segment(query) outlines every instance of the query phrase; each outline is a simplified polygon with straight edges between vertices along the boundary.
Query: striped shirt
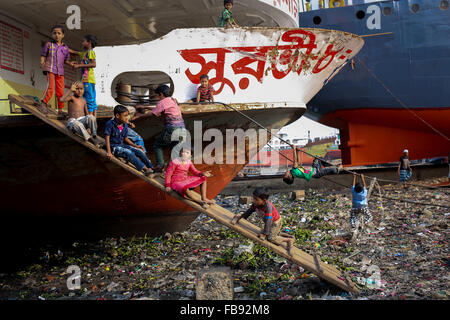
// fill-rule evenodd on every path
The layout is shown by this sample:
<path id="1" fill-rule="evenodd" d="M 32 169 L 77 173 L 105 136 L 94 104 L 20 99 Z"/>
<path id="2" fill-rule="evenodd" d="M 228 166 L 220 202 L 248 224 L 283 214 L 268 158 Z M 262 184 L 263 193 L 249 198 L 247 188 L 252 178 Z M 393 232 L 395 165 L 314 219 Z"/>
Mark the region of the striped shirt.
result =
<path id="1" fill-rule="evenodd" d="M 271 227 L 272 227 L 272 223 L 280 219 L 280 216 L 277 210 L 274 206 L 270 201 L 266 201 L 265 205 L 261 207 L 255 207 L 253 203 L 250 208 L 243 214 L 242 218 L 247 219 L 255 210 L 264 221 L 265 224 L 263 233 L 266 235 L 269 235 Z"/>
<path id="2" fill-rule="evenodd" d="M 203 86 L 199 86 L 197 92 L 200 93 L 200 98 L 199 102 L 210 101 L 212 100 L 212 95 L 214 92 L 212 85 L 208 85 L 208 87 L 206 88 L 201 87 Z"/>

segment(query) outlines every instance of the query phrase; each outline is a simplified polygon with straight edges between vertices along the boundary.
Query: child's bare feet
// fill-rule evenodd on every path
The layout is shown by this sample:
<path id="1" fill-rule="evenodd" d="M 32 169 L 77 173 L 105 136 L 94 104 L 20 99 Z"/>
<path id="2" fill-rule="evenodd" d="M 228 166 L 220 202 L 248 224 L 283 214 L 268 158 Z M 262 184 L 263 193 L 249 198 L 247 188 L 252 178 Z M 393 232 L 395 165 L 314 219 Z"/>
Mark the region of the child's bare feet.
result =
<path id="1" fill-rule="evenodd" d="M 208 199 L 204 199 L 203 202 L 205 202 L 205 203 L 210 205 L 215 204 L 215 200 Z"/>
<path id="2" fill-rule="evenodd" d="M 43 102 L 41 102 L 40 106 L 38 108 L 39 111 L 46 115 L 48 114 L 48 109 L 47 104 L 46 104 Z"/>

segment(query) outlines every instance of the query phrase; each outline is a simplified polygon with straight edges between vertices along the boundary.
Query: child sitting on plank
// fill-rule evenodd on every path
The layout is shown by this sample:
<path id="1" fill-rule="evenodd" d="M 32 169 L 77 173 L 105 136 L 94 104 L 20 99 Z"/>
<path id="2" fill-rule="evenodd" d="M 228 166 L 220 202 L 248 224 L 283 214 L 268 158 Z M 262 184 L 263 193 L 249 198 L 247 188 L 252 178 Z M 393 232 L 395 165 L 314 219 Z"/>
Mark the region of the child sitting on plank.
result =
<path id="1" fill-rule="evenodd" d="M 189 148 L 181 148 L 180 157 L 171 161 L 165 173 L 165 179 L 166 191 L 170 192 L 172 189 L 184 197 L 193 201 L 197 202 L 206 208 L 210 204 L 214 204 L 216 201 L 208 199 L 206 195 L 207 191 L 207 184 L 206 179 L 211 176 L 210 171 L 202 172 L 195 168 L 191 160 L 191 152 Z M 201 196 L 201 201 L 197 201 L 195 198 L 193 189 L 198 186 L 200 186 Z M 189 171 L 193 176 L 188 175 Z"/>
<path id="2" fill-rule="evenodd" d="M 72 131 L 81 135 L 85 140 L 94 144 L 95 146 L 100 147 L 101 143 L 97 139 L 97 124 L 95 116 L 88 114 L 87 104 L 85 99 L 83 97 L 84 88 L 82 82 L 77 81 L 72 84 L 70 89 L 65 93 L 61 99 L 62 102 L 68 102 L 68 115 L 67 128 Z"/>
<path id="3" fill-rule="evenodd" d="M 134 165 L 138 171 L 142 171 L 146 176 L 150 176 L 153 172 L 151 163 L 144 152 L 144 148 L 133 143 L 128 137 L 128 121 L 129 111 L 125 106 L 117 105 L 114 109 L 114 118 L 108 121 L 105 126 L 105 136 L 108 159 L 112 159 L 113 155 L 117 157 L 123 158 Z"/>

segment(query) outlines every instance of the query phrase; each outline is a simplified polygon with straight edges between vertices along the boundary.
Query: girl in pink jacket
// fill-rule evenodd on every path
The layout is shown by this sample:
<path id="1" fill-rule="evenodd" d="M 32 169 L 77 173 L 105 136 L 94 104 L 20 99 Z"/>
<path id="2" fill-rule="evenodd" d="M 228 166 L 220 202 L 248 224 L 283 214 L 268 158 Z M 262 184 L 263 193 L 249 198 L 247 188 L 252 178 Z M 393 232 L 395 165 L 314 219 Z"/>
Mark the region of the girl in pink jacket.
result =
<path id="1" fill-rule="evenodd" d="M 169 192 L 173 190 L 186 198 L 199 203 L 205 208 L 209 205 L 215 203 L 215 201 L 208 199 L 206 195 L 207 189 L 207 185 L 206 178 L 212 176 L 209 171 L 203 172 L 200 171 L 195 168 L 191 160 L 191 149 L 183 148 L 180 153 L 181 157 L 171 161 L 166 171 L 165 178 L 166 191 Z M 201 201 L 195 200 L 193 188 L 200 186 L 201 196 Z M 188 175 L 189 172 L 194 175 Z"/>

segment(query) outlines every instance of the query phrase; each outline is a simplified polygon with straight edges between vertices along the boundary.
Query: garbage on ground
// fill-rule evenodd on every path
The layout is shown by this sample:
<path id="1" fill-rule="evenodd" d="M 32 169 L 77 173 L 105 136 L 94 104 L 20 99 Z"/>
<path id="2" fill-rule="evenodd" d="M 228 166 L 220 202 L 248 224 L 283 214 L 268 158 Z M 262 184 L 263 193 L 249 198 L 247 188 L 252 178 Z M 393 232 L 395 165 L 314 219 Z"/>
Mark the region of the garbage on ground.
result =
<path id="1" fill-rule="evenodd" d="M 129 299 L 136 300 L 175 299 L 196 300 L 197 275 L 206 268 L 226 266 L 231 267 L 233 299 L 266 299 L 293 300 L 303 299 L 332 300 L 425 299 L 449 299 L 449 233 L 448 229 L 449 209 L 435 204 L 449 204 L 450 190 L 419 188 L 412 186 L 405 190 L 396 185 L 382 186 L 383 193 L 392 198 L 402 198 L 431 204 L 426 206 L 386 199 L 382 200 L 382 212 L 376 190 L 368 202 L 374 220 L 367 224 L 355 243 L 351 241 L 352 231 L 349 221 L 351 195 L 349 190 L 305 190 L 305 200 L 291 200 L 289 192 L 271 195 L 270 200 L 284 218 L 283 230 L 296 237 L 295 246 L 310 254 L 315 254 L 323 261 L 341 271 L 345 277 L 355 282 L 361 291 L 357 294 L 349 294 L 317 277 L 303 266 L 299 266 L 253 242 L 202 214 L 197 217 L 185 232 L 164 233 L 157 237 L 139 236 L 127 238 L 106 238 L 96 241 L 85 242 L 78 240 L 67 245 L 53 244 L 32 248 L 33 256 L 28 263 L 9 273 L 0 272 L 0 299 L 62 300 L 66 299 L 117 300 Z M 81 271 L 81 288 L 69 291 L 67 267 L 77 265 Z M 217 203 L 227 204 L 229 210 L 236 213 L 243 211 L 249 205 L 239 204 L 239 196 L 225 197 L 217 196 Z M 260 219 L 253 214 L 248 221 L 262 228 Z M 437 178 L 426 183 L 438 183 Z"/>

